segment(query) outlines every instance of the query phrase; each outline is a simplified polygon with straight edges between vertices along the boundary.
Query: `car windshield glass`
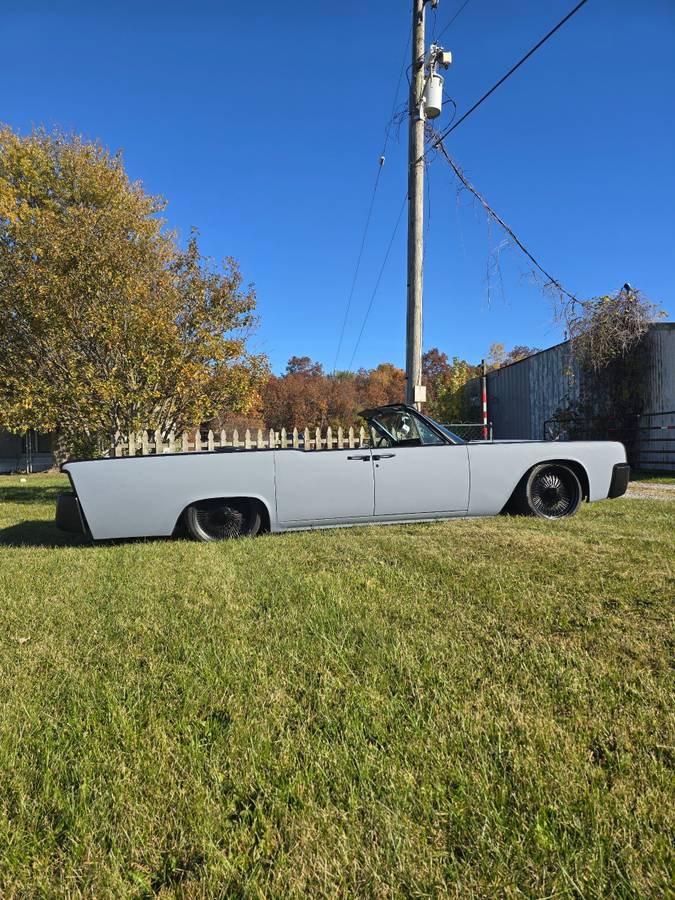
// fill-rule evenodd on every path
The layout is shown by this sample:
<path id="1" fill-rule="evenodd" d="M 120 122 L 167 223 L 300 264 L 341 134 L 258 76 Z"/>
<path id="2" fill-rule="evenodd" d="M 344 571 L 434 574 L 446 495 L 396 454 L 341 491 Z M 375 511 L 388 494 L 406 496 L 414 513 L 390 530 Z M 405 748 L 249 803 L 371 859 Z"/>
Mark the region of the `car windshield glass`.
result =
<path id="1" fill-rule="evenodd" d="M 448 428 L 434 420 L 430 419 L 431 422 L 454 442 L 454 443 L 461 444 L 467 443 L 463 439 L 448 429 Z"/>
<path id="2" fill-rule="evenodd" d="M 406 410 L 389 410 L 380 414 L 372 420 L 378 425 L 382 435 L 380 446 L 396 444 L 401 445 L 420 445 L 421 441 L 415 418 Z"/>

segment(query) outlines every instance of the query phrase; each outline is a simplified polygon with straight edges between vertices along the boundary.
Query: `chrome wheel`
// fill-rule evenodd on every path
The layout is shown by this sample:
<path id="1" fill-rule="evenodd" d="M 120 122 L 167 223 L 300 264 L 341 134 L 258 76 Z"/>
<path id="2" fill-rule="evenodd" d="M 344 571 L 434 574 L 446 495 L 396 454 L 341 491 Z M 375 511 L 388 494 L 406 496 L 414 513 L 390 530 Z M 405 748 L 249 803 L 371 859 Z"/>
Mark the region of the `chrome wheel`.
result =
<path id="1" fill-rule="evenodd" d="M 566 466 L 555 464 L 545 464 L 535 468 L 530 474 L 526 484 L 525 497 L 527 511 L 537 516 L 552 519 L 557 519 L 573 515 L 577 510 L 582 498 L 582 493 L 579 480 L 574 472 Z"/>

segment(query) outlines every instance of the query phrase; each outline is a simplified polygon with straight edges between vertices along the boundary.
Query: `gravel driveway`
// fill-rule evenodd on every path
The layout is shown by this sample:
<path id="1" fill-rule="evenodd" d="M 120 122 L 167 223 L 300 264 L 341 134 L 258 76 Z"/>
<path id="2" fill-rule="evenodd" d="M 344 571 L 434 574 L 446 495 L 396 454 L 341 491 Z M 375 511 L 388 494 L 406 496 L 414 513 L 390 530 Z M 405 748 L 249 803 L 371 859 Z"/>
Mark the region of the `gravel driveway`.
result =
<path id="1" fill-rule="evenodd" d="M 625 496 L 629 498 L 640 499 L 675 501 L 675 485 L 662 483 L 646 482 L 635 481 L 629 484 L 628 489 Z"/>

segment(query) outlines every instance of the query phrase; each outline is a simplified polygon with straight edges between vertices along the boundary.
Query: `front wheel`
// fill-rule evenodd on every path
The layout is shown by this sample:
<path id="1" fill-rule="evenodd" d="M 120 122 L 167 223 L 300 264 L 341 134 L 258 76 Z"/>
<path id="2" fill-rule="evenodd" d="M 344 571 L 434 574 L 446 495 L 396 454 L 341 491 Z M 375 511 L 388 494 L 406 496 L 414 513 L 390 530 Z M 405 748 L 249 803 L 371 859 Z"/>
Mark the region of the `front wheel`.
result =
<path id="1" fill-rule="evenodd" d="M 568 467 L 560 464 L 543 464 L 535 467 L 529 474 L 521 490 L 519 506 L 521 512 L 549 519 L 557 519 L 574 515 L 579 507 L 582 497 L 582 489 L 577 475 Z"/>
<path id="2" fill-rule="evenodd" d="M 206 542 L 225 540 L 257 534 L 261 526 L 261 516 L 256 503 L 245 499 L 236 500 L 215 500 L 203 501 L 192 505 L 185 511 L 185 523 L 192 538 L 199 541 Z"/>

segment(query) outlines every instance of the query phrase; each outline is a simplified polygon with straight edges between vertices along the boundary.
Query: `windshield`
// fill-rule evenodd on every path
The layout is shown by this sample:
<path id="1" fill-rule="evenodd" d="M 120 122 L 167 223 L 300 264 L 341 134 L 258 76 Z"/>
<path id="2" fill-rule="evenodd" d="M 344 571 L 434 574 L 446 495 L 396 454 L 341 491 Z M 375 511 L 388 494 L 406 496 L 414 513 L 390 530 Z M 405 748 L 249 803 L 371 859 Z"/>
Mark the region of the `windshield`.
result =
<path id="1" fill-rule="evenodd" d="M 387 446 L 419 446 L 442 445 L 448 440 L 455 444 L 465 444 L 463 440 L 448 429 L 431 419 L 405 407 L 390 407 L 370 412 L 368 419 L 371 425 L 372 446 L 376 448 Z"/>
<path id="2" fill-rule="evenodd" d="M 445 426 L 432 419 L 429 419 L 435 426 L 451 439 L 454 443 L 461 444 L 467 443 L 463 439 L 451 431 Z"/>

